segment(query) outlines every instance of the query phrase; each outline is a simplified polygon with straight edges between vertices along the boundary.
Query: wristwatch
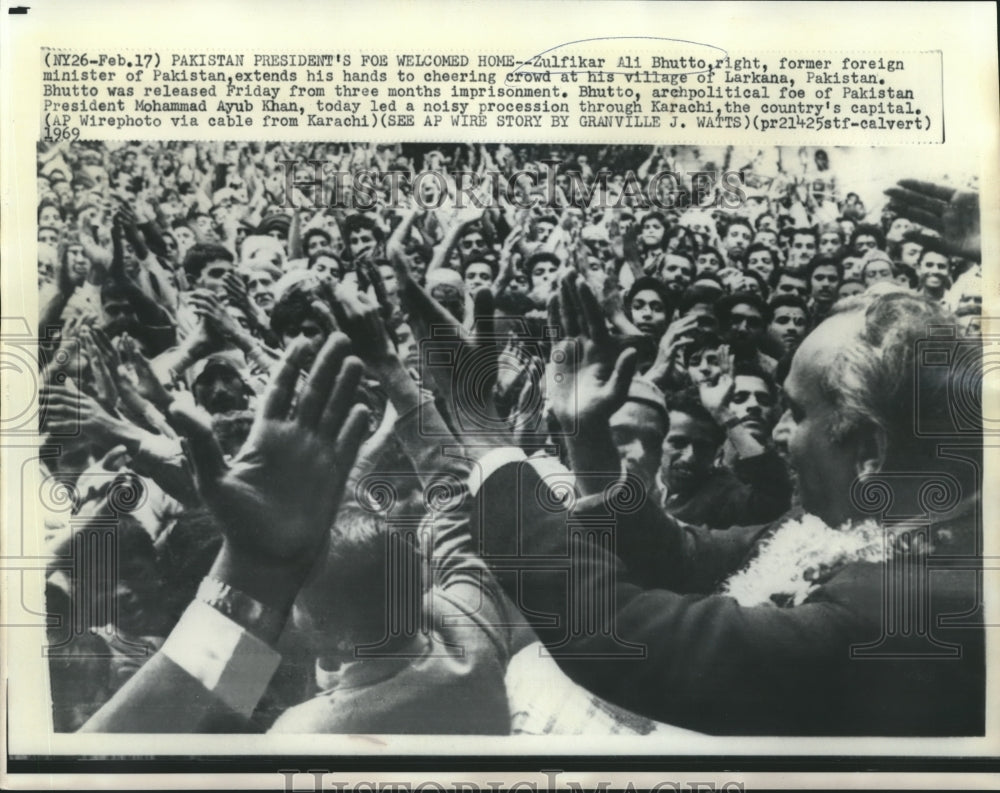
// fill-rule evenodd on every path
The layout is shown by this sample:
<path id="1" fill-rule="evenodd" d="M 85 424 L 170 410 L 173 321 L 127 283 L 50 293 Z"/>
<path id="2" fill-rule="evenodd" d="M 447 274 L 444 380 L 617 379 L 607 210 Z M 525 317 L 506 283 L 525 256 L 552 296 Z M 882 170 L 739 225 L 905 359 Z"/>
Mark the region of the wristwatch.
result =
<path id="1" fill-rule="evenodd" d="M 285 614 L 260 602 L 243 592 L 212 576 L 206 576 L 202 581 L 196 594 L 196 599 L 212 607 L 256 636 L 270 638 L 280 634 L 285 620 Z"/>

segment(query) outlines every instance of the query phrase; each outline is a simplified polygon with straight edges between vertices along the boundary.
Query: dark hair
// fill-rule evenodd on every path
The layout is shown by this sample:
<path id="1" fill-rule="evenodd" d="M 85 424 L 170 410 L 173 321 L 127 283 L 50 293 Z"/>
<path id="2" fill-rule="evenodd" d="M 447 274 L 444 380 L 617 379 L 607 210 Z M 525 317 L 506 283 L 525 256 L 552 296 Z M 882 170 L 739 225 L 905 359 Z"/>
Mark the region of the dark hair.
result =
<path id="1" fill-rule="evenodd" d="M 715 255 L 721 266 L 725 266 L 726 262 L 726 258 L 715 246 L 704 246 L 698 251 L 698 256 L 708 253 Z M 696 266 L 696 273 L 697 271 L 697 264 Z"/>
<path id="2" fill-rule="evenodd" d="M 312 269 L 316 262 L 321 258 L 329 258 L 335 260 L 337 263 L 338 276 L 343 274 L 343 263 L 340 256 L 331 249 L 325 247 L 317 250 L 308 257 L 307 269 Z"/>
<path id="3" fill-rule="evenodd" d="M 673 315 L 674 307 L 673 299 L 663 282 L 656 278 L 651 276 L 643 276 L 634 281 L 626 295 L 624 301 L 625 308 L 628 314 L 631 315 L 631 303 L 634 297 L 640 292 L 646 290 L 650 290 L 657 293 L 664 305 L 664 309 L 668 319 Z"/>
<path id="4" fill-rule="evenodd" d="M 692 334 L 690 343 L 683 348 L 683 359 L 686 368 L 688 366 L 691 359 L 696 353 L 700 353 L 706 350 L 717 349 L 724 344 L 724 340 L 716 333 L 709 331 L 703 331 L 699 330 Z"/>
<path id="5" fill-rule="evenodd" d="M 316 312 L 311 303 L 317 299 L 323 299 L 320 286 L 312 277 L 292 284 L 276 303 L 271 312 L 270 323 L 272 331 L 280 337 L 299 327 L 305 320 L 316 317 Z"/>
<path id="6" fill-rule="evenodd" d="M 772 298 L 769 304 L 772 316 L 778 308 L 785 307 L 799 308 L 804 312 L 807 319 L 807 324 L 810 317 L 810 312 L 806 300 L 798 295 L 786 294 L 779 294 Z"/>
<path id="7" fill-rule="evenodd" d="M 745 304 L 756 308 L 761 314 L 765 324 L 769 323 L 771 318 L 770 308 L 762 297 L 752 292 L 737 292 L 720 299 L 716 304 L 716 315 L 721 325 L 725 327 L 729 323 L 732 310 L 735 306 Z"/>
<path id="8" fill-rule="evenodd" d="M 812 237 L 817 245 L 818 247 L 819 239 L 819 232 L 813 227 L 797 227 L 791 229 L 788 235 L 790 243 L 797 236 L 807 235 Z"/>
<path id="9" fill-rule="evenodd" d="M 669 429 L 669 412 L 675 412 L 684 413 L 694 420 L 705 424 L 711 427 L 713 438 L 717 444 L 721 444 L 725 439 L 725 431 L 718 425 L 702 403 L 699 391 L 696 387 L 689 387 L 669 394 L 667 398 L 668 422 Z"/>
<path id="10" fill-rule="evenodd" d="M 748 262 L 751 254 L 761 252 L 767 252 L 770 256 L 772 264 L 776 268 L 779 264 L 779 258 L 777 253 L 769 246 L 763 243 L 753 243 L 748 247 L 744 253 L 744 262 Z"/>
<path id="11" fill-rule="evenodd" d="M 313 237 L 320 236 L 324 238 L 327 246 L 328 245 L 332 244 L 332 236 L 326 229 L 314 227 L 307 230 L 302 236 L 302 240 L 303 248 L 307 249 L 310 241 Z"/>
<path id="12" fill-rule="evenodd" d="M 678 308 L 680 315 L 684 315 L 696 305 L 701 304 L 708 304 L 714 306 L 724 293 L 705 286 L 692 285 L 686 288 L 681 296 Z"/>
<path id="13" fill-rule="evenodd" d="M 770 290 L 764 277 L 754 270 L 744 270 L 741 274 L 745 277 L 749 277 L 756 280 L 761 290 L 761 294 L 765 301 L 767 300 Z"/>
<path id="14" fill-rule="evenodd" d="M 806 268 L 807 278 L 810 284 L 814 271 L 820 267 L 833 267 L 837 270 L 838 282 L 843 280 L 843 265 L 840 257 L 827 255 L 817 255 L 811 259 Z"/>
<path id="15" fill-rule="evenodd" d="M 732 374 L 734 378 L 739 376 L 752 377 L 758 378 L 765 383 L 772 397 L 777 397 L 777 386 L 773 377 L 754 360 L 744 359 L 739 359 L 734 361 L 732 370 Z"/>
<path id="16" fill-rule="evenodd" d="M 780 268 L 776 268 L 771 274 L 768 279 L 768 286 L 773 291 L 777 286 L 782 276 L 786 276 L 805 281 L 808 287 L 809 277 L 809 272 L 803 268 L 792 268 L 788 269 Z"/>
<path id="17" fill-rule="evenodd" d="M 856 226 L 850 237 L 849 247 L 852 251 L 856 251 L 856 241 L 861 236 L 871 236 L 875 238 L 877 248 L 881 250 L 885 250 L 885 237 L 882 231 L 879 227 L 872 224 L 862 224 Z"/>
<path id="18" fill-rule="evenodd" d="M 233 254 L 224 246 L 213 243 L 197 243 L 191 246 L 185 255 L 182 265 L 191 282 L 196 282 L 205 268 L 211 261 L 222 260 L 231 264 L 235 261 Z"/>
<path id="19" fill-rule="evenodd" d="M 495 257 L 492 256 L 479 254 L 464 262 L 461 267 L 461 273 L 464 279 L 467 270 L 471 265 L 484 263 L 490 266 L 493 279 L 496 279 L 499 272 L 499 265 Z"/>
<path id="20" fill-rule="evenodd" d="M 909 265 L 900 262 L 896 262 L 893 267 L 893 275 L 905 274 L 907 278 L 909 287 L 914 290 L 919 283 L 919 277 L 915 269 Z"/>
<path id="21" fill-rule="evenodd" d="M 560 258 L 554 253 L 546 251 L 539 251 L 528 257 L 522 264 L 522 269 L 524 273 L 530 281 L 531 273 L 535 265 L 541 262 L 549 262 L 553 263 L 557 266 L 561 266 L 562 262 Z"/>

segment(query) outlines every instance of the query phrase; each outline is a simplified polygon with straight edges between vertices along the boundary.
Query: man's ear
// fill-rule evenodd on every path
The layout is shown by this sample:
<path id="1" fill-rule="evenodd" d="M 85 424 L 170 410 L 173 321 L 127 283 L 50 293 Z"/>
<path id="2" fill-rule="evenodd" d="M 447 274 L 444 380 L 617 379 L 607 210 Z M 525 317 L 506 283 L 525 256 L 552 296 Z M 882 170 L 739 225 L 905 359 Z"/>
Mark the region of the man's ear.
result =
<path id="1" fill-rule="evenodd" d="M 857 431 L 854 463 L 856 472 L 859 477 L 873 474 L 881 471 L 886 462 L 888 441 L 886 432 L 883 428 L 872 422 L 868 422 Z"/>

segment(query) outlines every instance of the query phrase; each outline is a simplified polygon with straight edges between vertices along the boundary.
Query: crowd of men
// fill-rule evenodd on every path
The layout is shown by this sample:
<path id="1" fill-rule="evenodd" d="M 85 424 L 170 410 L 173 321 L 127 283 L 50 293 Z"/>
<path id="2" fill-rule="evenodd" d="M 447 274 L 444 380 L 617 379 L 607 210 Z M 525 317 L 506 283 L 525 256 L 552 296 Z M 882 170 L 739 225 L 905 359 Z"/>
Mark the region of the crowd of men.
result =
<path id="1" fill-rule="evenodd" d="M 56 490 L 44 528 L 51 550 L 46 588 L 53 715 L 55 730 L 530 734 L 571 733 L 977 734 L 983 727 L 984 671 L 981 628 L 958 619 L 934 645 L 961 646 L 960 659 L 855 660 L 852 648 L 876 644 L 884 631 L 882 575 L 896 553 L 883 539 L 885 511 L 870 509 L 865 483 L 884 474 L 897 506 L 925 499 L 921 475 L 955 482 L 955 498 L 923 512 L 922 554 L 977 555 L 979 465 L 932 445 L 953 435 L 951 369 L 925 380 L 916 350 L 922 343 L 978 346 L 982 298 L 976 194 L 920 181 L 887 182 L 884 206 L 866 207 L 819 149 L 763 174 L 759 161 L 721 150 L 716 162 L 694 147 L 316 144 L 139 142 L 41 145 L 38 154 L 38 266 L 45 477 Z M 441 173 L 433 202 L 386 188 L 365 211 L 333 202 L 286 163 L 311 159 L 342 173 Z M 979 597 L 974 566 L 938 573 L 926 596 L 942 613 L 971 614 Z M 482 207 L 460 199 L 454 176 L 461 171 L 502 173 L 515 190 Z M 627 189 L 629 177 L 647 185 L 663 170 L 679 174 L 674 204 L 657 206 Z M 738 206 L 692 180 L 691 173 L 738 171 L 744 188 Z M 915 431 L 928 404 L 934 431 Z M 610 617 L 590 601 L 610 597 Z"/>

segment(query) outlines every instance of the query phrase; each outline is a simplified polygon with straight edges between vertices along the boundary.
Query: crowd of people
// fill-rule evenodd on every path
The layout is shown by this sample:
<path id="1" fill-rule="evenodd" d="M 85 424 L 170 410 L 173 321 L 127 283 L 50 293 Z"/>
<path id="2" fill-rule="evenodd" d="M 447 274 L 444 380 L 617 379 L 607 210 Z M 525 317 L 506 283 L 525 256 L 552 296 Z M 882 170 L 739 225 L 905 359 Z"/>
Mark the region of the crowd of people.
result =
<path id="1" fill-rule="evenodd" d="M 970 735 L 983 732 L 985 681 L 982 628 L 957 618 L 944 629 L 928 614 L 973 614 L 980 594 L 974 562 L 926 580 L 927 628 L 905 634 L 929 652 L 877 651 L 886 630 L 883 578 L 900 556 L 977 558 L 980 480 L 975 449 L 943 454 L 938 445 L 970 429 L 954 425 L 954 367 L 921 368 L 920 344 L 977 351 L 982 301 L 978 199 L 974 192 L 911 180 L 885 183 L 884 206 L 866 206 L 820 149 L 772 159 L 693 147 L 303 144 L 215 142 L 76 143 L 39 145 L 37 234 L 45 476 L 62 493 L 43 526 L 50 549 L 47 597 L 53 722 L 56 731 L 542 734 L 674 733 Z M 335 201 L 287 164 L 313 160 L 341 173 L 441 174 L 442 194 L 424 202 L 407 190 L 378 189 L 372 209 Z M 483 206 L 460 200 L 456 173 L 501 173 L 514 190 Z M 665 170 L 678 175 L 671 204 L 654 205 L 628 181 L 648 185 Z M 739 172 L 739 206 L 692 174 Z M 872 483 L 890 487 L 894 514 L 924 521 L 890 521 Z M 940 480 L 950 495 L 925 510 L 927 481 Z"/>

